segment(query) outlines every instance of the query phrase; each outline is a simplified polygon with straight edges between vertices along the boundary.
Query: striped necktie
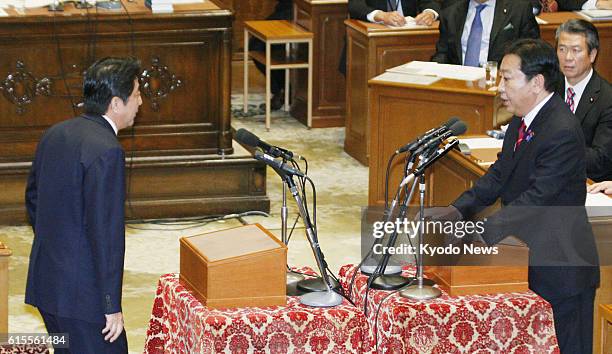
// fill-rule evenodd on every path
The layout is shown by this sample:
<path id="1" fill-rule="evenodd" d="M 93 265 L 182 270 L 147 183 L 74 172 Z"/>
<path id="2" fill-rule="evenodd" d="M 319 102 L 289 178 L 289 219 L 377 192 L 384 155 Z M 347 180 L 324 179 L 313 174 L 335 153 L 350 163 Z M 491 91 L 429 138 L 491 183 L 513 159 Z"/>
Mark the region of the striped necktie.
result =
<path id="1" fill-rule="evenodd" d="M 575 92 L 573 88 L 569 87 L 567 88 L 566 97 L 566 103 L 572 112 L 575 113 L 575 101 L 574 103 Z"/>
<path id="2" fill-rule="evenodd" d="M 514 146 L 514 151 L 516 151 L 519 147 L 523 140 L 525 139 L 526 133 L 527 128 L 525 124 L 524 119 L 522 119 L 521 122 L 521 126 L 519 127 L 517 139 Z"/>

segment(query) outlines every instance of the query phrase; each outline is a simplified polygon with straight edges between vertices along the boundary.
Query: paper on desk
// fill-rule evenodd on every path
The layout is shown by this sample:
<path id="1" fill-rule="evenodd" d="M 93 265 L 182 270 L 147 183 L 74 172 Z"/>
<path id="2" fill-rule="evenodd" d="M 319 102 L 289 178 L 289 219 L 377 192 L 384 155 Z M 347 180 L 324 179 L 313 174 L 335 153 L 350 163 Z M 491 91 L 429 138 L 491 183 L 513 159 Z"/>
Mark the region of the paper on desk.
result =
<path id="1" fill-rule="evenodd" d="M 539 17 L 535 16 L 537 17 L 535 17 L 537 24 L 548 24 L 548 22 L 544 20 Z"/>
<path id="2" fill-rule="evenodd" d="M 390 72 L 386 72 L 373 78 L 375 80 L 399 83 L 411 84 L 426 85 L 430 85 L 435 82 L 440 80 L 440 78 L 431 76 L 426 76 L 409 74 Z"/>
<path id="3" fill-rule="evenodd" d="M 485 76 L 485 72 L 484 68 L 446 64 L 441 64 L 434 62 L 413 61 L 393 68 L 387 69 L 387 71 L 392 72 L 417 75 L 434 76 L 451 79 L 471 81 L 483 79 Z"/>
<path id="4" fill-rule="evenodd" d="M 612 19 L 612 10 L 606 10 L 594 9 L 592 10 L 584 10 L 577 12 L 580 15 L 590 20 L 608 20 Z"/>
<path id="5" fill-rule="evenodd" d="M 587 193 L 585 205 L 586 207 L 588 217 L 608 216 L 612 216 L 612 198 L 611 198 L 603 193 L 597 193 L 595 194 Z"/>
<path id="6" fill-rule="evenodd" d="M 410 16 L 406 16 L 408 17 L 405 17 L 406 23 L 402 26 L 388 26 L 388 27 L 396 29 L 426 29 L 430 27 L 431 26 L 424 25 L 420 25 L 416 24 L 416 19 Z"/>
<path id="7" fill-rule="evenodd" d="M 460 139 L 460 143 L 466 144 L 471 150 L 476 149 L 493 148 L 497 148 L 501 149 L 503 145 L 503 140 L 493 138 L 489 137 L 485 137 L 481 138 L 466 138 Z"/>
<path id="8" fill-rule="evenodd" d="M 0 10 L 0 17 L 6 17 L 8 16 L 8 12 L 7 14 L 1 7 Z"/>

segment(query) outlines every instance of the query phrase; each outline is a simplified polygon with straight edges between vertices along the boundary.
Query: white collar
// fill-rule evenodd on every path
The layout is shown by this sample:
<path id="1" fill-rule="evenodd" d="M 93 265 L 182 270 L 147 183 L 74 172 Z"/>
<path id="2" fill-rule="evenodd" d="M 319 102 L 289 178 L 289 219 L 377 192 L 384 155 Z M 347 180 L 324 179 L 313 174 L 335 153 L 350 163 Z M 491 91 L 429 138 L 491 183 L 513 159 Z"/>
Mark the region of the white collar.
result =
<path id="1" fill-rule="evenodd" d="M 528 113 L 524 116 L 523 120 L 525 124 L 527 129 L 528 129 L 531 124 L 539 112 L 540 110 L 550 99 L 553 95 L 554 93 L 555 92 L 551 93 L 541 101 Z"/>
<path id="2" fill-rule="evenodd" d="M 584 91 L 593 74 L 593 68 L 591 68 L 589 74 L 583 79 L 575 85 L 571 85 L 568 81 L 566 76 L 565 79 L 565 89 L 567 92 L 567 88 L 571 87 L 574 91 L 576 95 L 576 96 L 580 97 Z M 564 95 L 566 94 L 565 92 Z M 576 104 L 578 103 L 577 101 Z"/>
<path id="3" fill-rule="evenodd" d="M 116 125 L 108 116 L 104 115 L 101 116 L 111 125 L 111 126 L 116 136 L 118 134 L 118 130 Z"/>

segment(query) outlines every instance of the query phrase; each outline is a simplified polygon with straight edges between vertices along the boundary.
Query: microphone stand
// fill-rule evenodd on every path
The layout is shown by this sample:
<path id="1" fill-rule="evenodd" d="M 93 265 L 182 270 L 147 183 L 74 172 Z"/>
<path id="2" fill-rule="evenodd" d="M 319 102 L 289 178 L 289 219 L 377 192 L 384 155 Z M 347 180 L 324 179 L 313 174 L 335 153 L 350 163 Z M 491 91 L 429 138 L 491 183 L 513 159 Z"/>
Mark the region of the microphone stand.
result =
<path id="1" fill-rule="evenodd" d="M 342 296 L 334 291 L 327 271 L 316 233 L 309 216 L 305 209 L 291 174 L 285 173 L 282 175 L 297 204 L 299 213 L 304 223 L 306 230 L 306 234 L 310 243 L 325 287 L 325 291 L 316 291 L 305 294 L 300 297 L 300 301 L 302 304 L 314 307 L 330 307 L 340 305 L 343 300 Z"/>
<path id="2" fill-rule="evenodd" d="M 287 181 L 283 178 L 282 200 L 281 215 L 281 230 L 282 242 L 286 245 L 288 245 L 288 241 L 287 227 L 288 223 L 287 190 Z M 287 270 L 286 285 L 286 294 L 292 296 L 298 295 L 297 284 L 306 278 L 302 275 L 289 269 Z"/>
<path id="3" fill-rule="evenodd" d="M 416 300 L 428 300 L 436 298 L 440 296 L 441 292 L 439 289 L 425 283 L 423 276 L 423 259 L 421 250 L 423 243 L 424 226 L 425 221 L 424 210 L 424 204 L 426 187 L 425 174 L 425 169 L 438 159 L 449 151 L 453 147 L 458 144 L 458 140 L 455 140 L 448 144 L 439 154 L 432 156 L 424 163 L 422 168 L 419 168 L 417 173 L 419 177 L 420 213 L 420 226 L 418 234 L 417 267 L 417 284 L 410 285 L 400 292 L 400 296 Z M 431 284 L 436 284 L 432 280 Z"/>

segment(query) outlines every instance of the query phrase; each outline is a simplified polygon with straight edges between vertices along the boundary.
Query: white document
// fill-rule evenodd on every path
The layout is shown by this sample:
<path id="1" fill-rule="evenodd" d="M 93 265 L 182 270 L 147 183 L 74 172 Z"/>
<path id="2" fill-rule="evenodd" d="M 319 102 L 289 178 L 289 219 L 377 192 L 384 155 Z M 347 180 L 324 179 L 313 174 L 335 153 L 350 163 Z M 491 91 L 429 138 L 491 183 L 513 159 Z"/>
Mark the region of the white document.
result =
<path id="1" fill-rule="evenodd" d="M 584 10 L 577 12 L 580 15 L 588 19 L 593 20 L 607 20 L 612 19 L 612 10 L 606 10 L 595 9 L 591 10 Z"/>
<path id="2" fill-rule="evenodd" d="M 393 68 L 387 69 L 388 72 L 428 76 L 436 76 L 442 78 L 471 81 L 479 80 L 485 77 L 485 68 L 446 64 L 441 64 L 434 62 L 413 61 Z"/>
<path id="3" fill-rule="evenodd" d="M 8 17 L 8 13 L 1 8 L 0 9 L 0 17 Z"/>
<path id="4" fill-rule="evenodd" d="M 548 22 L 544 20 L 539 17 L 535 16 L 537 17 L 535 17 L 537 24 L 548 24 Z"/>
<path id="5" fill-rule="evenodd" d="M 391 82 L 409 84 L 426 85 L 430 85 L 435 82 L 440 80 L 440 78 L 431 76 L 426 76 L 409 74 L 390 72 L 386 72 L 373 78 L 375 80 Z"/>
<path id="6" fill-rule="evenodd" d="M 388 27 L 396 29 L 425 29 L 430 28 L 430 26 L 424 25 L 420 25 L 416 24 L 416 19 L 410 16 L 406 16 L 408 17 L 405 17 L 406 23 L 402 26 L 388 26 Z"/>
<path id="7" fill-rule="evenodd" d="M 599 193 L 595 194 L 587 193 L 586 198 L 585 204 L 588 216 L 593 217 L 612 216 L 612 198 L 611 198 L 603 193 Z"/>
<path id="8" fill-rule="evenodd" d="M 53 4 L 54 1 L 52 0 L 25 0 L 24 3 L 24 7 L 27 8 L 35 8 L 44 7 Z"/>
<path id="9" fill-rule="evenodd" d="M 460 143 L 466 144 L 471 150 L 475 149 L 492 148 L 497 148 L 501 149 L 503 145 L 503 139 L 497 139 L 490 137 L 484 138 L 469 138 L 459 139 Z"/>

